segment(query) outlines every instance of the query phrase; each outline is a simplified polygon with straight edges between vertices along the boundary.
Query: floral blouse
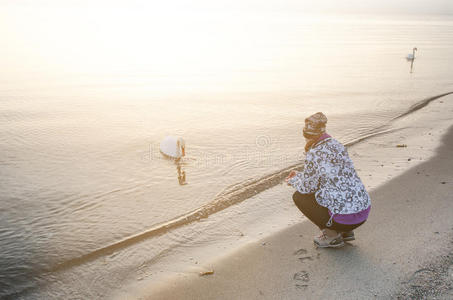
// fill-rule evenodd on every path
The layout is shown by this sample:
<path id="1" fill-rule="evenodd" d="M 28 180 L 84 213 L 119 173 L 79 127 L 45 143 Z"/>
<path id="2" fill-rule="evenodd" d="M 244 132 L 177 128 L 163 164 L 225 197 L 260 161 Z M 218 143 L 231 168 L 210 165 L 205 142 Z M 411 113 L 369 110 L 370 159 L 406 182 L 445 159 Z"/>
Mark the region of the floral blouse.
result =
<path id="1" fill-rule="evenodd" d="M 301 194 L 315 193 L 316 201 L 322 206 L 326 207 L 334 214 L 350 214 L 359 212 L 368 208 L 371 203 L 370 198 L 362 182 L 358 176 L 354 168 L 353 163 L 349 156 L 345 147 L 335 139 L 329 137 L 318 142 L 307 152 L 303 171 L 299 172 L 287 182 L 297 189 Z"/>

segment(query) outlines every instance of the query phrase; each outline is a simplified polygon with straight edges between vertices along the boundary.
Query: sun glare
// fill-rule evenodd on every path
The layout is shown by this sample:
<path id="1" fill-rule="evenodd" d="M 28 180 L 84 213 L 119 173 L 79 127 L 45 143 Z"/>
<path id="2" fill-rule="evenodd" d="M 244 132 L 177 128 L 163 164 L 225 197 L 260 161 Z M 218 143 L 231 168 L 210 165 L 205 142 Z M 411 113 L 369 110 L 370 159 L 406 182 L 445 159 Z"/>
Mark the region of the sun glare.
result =
<path id="1" fill-rule="evenodd" d="M 178 73 L 182 74 L 188 70 L 209 70 L 228 67 L 234 61 L 240 60 L 244 49 L 244 35 L 236 34 L 245 28 L 233 20 L 222 19 L 222 14 L 210 15 L 189 10 L 172 10 L 167 6 L 156 3 L 140 9 L 136 8 L 125 10 L 118 8 L 104 9 L 97 7 L 88 11 L 79 7 L 65 8 L 37 8 L 30 10 L 20 16 L 9 15 L 10 22 L 15 26 L 3 30 L 10 35 L 15 44 L 12 48 L 21 50 L 14 53 L 12 61 L 19 65 L 29 61 L 39 61 L 38 68 L 95 73 L 127 68 L 140 70 L 144 69 L 174 74 Z"/>

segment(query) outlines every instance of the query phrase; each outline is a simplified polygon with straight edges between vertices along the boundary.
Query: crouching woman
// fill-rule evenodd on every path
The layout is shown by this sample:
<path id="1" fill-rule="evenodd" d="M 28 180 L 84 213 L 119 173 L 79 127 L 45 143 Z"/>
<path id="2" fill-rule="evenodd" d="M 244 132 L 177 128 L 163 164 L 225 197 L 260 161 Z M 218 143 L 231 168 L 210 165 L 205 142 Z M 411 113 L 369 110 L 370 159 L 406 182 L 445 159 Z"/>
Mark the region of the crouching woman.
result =
<path id="1" fill-rule="evenodd" d="M 305 119 L 305 125 L 303 132 L 306 142 L 305 148 L 306 156 L 302 172 L 292 171 L 286 179 L 287 183 L 297 189 L 293 196 L 294 203 L 304 215 L 320 228 L 321 234 L 313 239 L 317 247 L 340 247 L 344 245 L 344 241 L 350 241 L 355 239 L 353 230 L 361 225 L 367 220 L 371 207 L 370 198 L 355 170 L 353 164 L 344 146 L 326 133 L 327 117 L 319 112 Z"/>

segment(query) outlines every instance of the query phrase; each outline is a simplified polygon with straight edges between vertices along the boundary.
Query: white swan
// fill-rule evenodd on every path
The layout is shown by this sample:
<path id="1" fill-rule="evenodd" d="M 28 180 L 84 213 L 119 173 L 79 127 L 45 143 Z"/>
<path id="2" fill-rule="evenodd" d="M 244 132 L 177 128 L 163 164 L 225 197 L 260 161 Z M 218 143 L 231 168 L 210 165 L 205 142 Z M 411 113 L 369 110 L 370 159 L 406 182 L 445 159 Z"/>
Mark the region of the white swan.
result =
<path id="1" fill-rule="evenodd" d="M 185 155 L 185 140 L 180 137 L 170 136 L 166 136 L 162 141 L 160 144 L 160 151 L 164 154 L 170 157 L 175 158 L 180 158 Z"/>
<path id="2" fill-rule="evenodd" d="M 415 51 L 417 51 L 417 48 L 415 47 L 413 48 L 413 52 L 412 54 L 408 54 L 406 58 L 408 60 L 414 60 L 415 58 Z"/>

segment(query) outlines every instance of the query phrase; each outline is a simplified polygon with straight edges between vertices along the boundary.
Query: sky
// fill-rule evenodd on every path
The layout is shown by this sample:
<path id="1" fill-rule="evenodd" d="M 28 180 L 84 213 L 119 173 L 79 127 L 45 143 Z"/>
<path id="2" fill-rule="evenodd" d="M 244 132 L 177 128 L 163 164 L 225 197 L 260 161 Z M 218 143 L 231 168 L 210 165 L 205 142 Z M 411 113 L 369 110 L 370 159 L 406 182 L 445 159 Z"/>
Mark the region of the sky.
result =
<path id="1" fill-rule="evenodd" d="M 152 7 L 160 9 L 179 10 L 196 10 L 203 11 L 236 10 L 245 11 L 249 10 L 256 11 L 277 11 L 281 12 L 290 11 L 299 11 L 323 13 L 334 13 L 338 12 L 347 13 L 369 13 L 392 14 L 453 14 L 453 0 L 355 0 L 248 0 L 165 0 L 167 1 L 157 0 L 146 1 L 140 0 L 90 0 L 92 1 L 83 0 L 0 0 L 0 7 L 15 7 L 19 6 L 32 7 L 92 7 L 96 6 L 105 9 L 122 7 L 137 8 L 145 8 Z"/>

